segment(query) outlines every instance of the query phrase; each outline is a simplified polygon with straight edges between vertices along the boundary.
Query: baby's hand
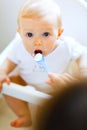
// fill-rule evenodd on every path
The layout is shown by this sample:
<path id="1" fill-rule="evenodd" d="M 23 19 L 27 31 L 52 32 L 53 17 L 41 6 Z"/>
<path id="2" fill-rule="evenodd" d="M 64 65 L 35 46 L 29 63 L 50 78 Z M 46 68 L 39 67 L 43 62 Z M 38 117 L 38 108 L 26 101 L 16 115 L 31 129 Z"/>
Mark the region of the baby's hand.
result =
<path id="1" fill-rule="evenodd" d="M 2 89 L 2 84 L 5 82 L 7 82 L 8 85 L 10 82 L 10 80 L 8 76 L 5 72 L 4 70 L 0 70 L 0 93 Z"/>
<path id="2" fill-rule="evenodd" d="M 58 89 L 62 87 L 66 84 L 68 83 L 77 81 L 79 79 L 77 79 L 73 77 L 69 74 L 67 73 L 59 74 L 53 73 L 49 73 L 48 75 L 50 80 L 46 82 L 46 83 L 54 88 L 54 89 Z"/>

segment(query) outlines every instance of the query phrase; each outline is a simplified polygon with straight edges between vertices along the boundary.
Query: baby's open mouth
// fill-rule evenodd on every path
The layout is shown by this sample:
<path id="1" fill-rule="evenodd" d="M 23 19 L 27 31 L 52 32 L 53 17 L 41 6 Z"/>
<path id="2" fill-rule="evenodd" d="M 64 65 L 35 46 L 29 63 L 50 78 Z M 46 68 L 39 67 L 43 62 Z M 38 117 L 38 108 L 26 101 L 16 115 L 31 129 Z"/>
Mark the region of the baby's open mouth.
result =
<path id="1" fill-rule="evenodd" d="M 39 53 L 42 54 L 42 50 L 35 50 L 34 53 L 35 55 Z"/>

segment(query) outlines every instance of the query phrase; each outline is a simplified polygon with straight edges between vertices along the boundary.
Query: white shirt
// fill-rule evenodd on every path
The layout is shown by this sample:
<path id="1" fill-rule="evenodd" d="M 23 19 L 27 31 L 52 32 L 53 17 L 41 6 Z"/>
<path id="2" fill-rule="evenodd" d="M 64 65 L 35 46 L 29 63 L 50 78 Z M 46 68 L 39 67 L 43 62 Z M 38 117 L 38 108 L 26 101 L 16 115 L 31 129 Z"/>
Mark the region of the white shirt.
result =
<path id="1" fill-rule="evenodd" d="M 42 87 L 43 90 L 41 91 L 47 91 L 47 87 L 48 89 L 52 87 L 50 87 L 45 84 L 45 82 L 48 78 L 47 73 L 44 69 L 35 62 L 33 56 L 30 55 L 24 47 L 24 46 L 20 37 L 18 33 L 15 38 L 10 44 L 7 48 L 7 56 L 10 60 L 18 65 L 19 73 L 20 75 L 27 83 L 28 84 L 32 85 L 38 88 L 40 87 L 38 86 Z M 45 57 L 47 65 L 51 72 L 56 73 L 61 73 L 65 72 L 68 65 L 71 60 L 75 60 L 81 55 L 85 53 L 87 53 L 87 48 L 81 45 L 72 38 L 68 37 L 63 37 L 59 40 L 58 41 L 58 47 L 51 53 L 47 56 Z"/>

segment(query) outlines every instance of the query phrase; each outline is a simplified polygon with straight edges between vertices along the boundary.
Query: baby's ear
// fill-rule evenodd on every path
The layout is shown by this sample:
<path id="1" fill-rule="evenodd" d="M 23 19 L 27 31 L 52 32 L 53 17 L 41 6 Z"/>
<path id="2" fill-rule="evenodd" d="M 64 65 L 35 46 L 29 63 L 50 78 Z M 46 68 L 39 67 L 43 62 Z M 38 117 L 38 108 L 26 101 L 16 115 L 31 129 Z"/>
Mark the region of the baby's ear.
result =
<path id="1" fill-rule="evenodd" d="M 58 34 L 58 36 L 59 38 L 64 31 L 64 29 L 59 29 Z"/>
<path id="2" fill-rule="evenodd" d="M 17 27 L 17 31 L 21 37 L 21 31 L 20 27 Z"/>
<path id="3" fill-rule="evenodd" d="M 17 27 L 17 32 L 20 33 L 20 27 Z"/>

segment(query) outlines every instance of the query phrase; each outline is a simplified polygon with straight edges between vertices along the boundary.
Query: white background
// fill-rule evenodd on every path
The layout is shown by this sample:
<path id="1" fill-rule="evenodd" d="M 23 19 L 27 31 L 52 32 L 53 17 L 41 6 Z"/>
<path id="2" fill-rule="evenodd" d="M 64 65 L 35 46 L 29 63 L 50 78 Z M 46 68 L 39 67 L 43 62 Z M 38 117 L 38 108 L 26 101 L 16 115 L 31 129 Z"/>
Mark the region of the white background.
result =
<path id="1" fill-rule="evenodd" d="M 65 35 L 71 36 L 75 38 L 77 40 L 82 44 L 87 45 L 87 9 L 82 6 L 82 5 L 77 2 L 77 0 L 56 0 L 60 7 L 62 14 L 63 24 L 65 31 Z M 0 53 L 4 48 L 5 46 L 9 44 L 9 43 L 13 38 L 15 35 L 17 24 L 17 19 L 18 11 L 20 7 L 23 3 L 23 2 L 27 0 L 0 0 Z"/>

